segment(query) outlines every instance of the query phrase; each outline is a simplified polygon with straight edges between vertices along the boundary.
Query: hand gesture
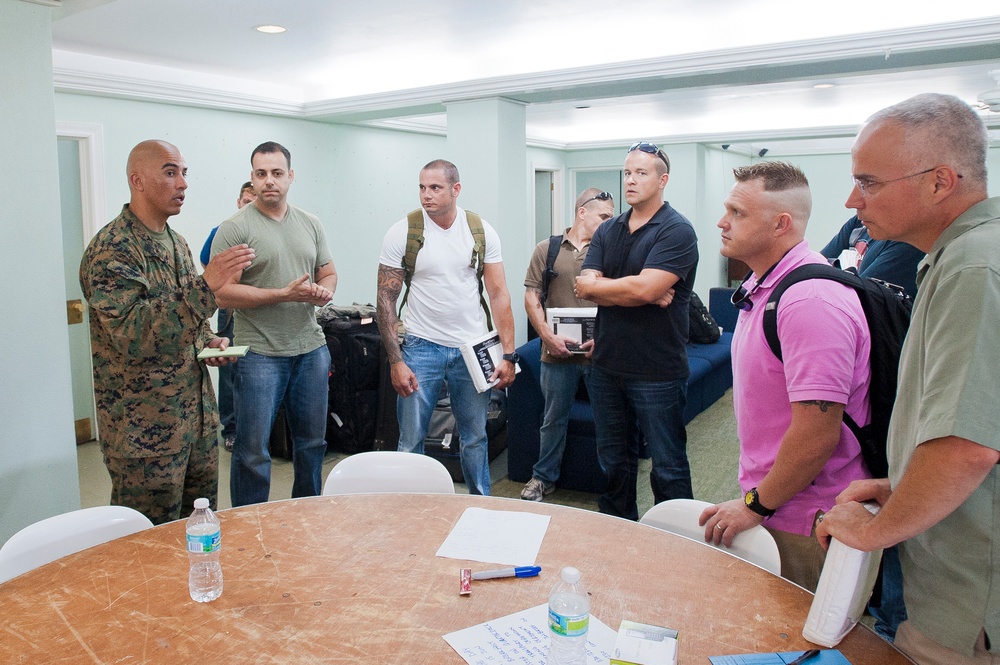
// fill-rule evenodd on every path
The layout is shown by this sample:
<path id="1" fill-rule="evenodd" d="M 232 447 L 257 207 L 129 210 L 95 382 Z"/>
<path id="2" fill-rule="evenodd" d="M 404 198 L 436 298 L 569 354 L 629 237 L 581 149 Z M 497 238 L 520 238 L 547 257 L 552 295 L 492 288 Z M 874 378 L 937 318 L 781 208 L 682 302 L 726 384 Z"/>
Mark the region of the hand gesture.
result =
<path id="1" fill-rule="evenodd" d="M 217 292 L 234 277 L 250 266 L 255 256 L 255 251 L 246 244 L 239 244 L 231 247 L 214 256 L 209 262 L 201 275 L 213 293 Z"/>
<path id="2" fill-rule="evenodd" d="M 310 281 L 310 275 L 306 274 L 289 283 L 285 288 L 287 301 L 296 302 L 303 302 L 310 303 L 317 306 L 323 306 L 330 302 L 333 296 L 332 292 L 316 283 Z"/>

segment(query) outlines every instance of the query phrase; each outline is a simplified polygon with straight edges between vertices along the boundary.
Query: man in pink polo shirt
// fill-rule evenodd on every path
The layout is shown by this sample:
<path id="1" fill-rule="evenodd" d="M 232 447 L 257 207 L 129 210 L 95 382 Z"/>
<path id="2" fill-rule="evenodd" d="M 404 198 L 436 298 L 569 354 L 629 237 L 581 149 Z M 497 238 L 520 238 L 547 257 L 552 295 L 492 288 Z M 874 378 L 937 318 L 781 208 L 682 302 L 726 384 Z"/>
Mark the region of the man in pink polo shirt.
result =
<path id="1" fill-rule="evenodd" d="M 717 225 L 722 231 L 722 255 L 747 262 L 754 274 L 734 295 L 733 302 L 741 310 L 733 338 L 734 403 L 740 447 L 739 481 L 744 498 L 708 507 L 700 517 L 707 541 L 730 546 L 736 534 L 762 523 L 775 538 L 781 558 L 782 576 L 810 590 L 815 590 L 826 554 L 813 536 L 816 515 L 833 507 L 837 495 L 854 480 L 870 477 L 861 457 L 858 441 L 843 422 L 844 410 L 858 423 L 869 423 L 869 332 L 857 294 L 849 287 L 827 280 L 807 280 L 791 286 L 781 298 L 776 322 L 784 363 L 773 354 L 766 341 L 762 321 L 767 299 L 784 276 L 800 265 L 827 262 L 821 254 L 810 250 L 804 236 L 812 204 L 808 181 L 798 168 L 782 162 L 764 162 L 733 170 L 737 180 L 725 202 L 726 212 Z"/>

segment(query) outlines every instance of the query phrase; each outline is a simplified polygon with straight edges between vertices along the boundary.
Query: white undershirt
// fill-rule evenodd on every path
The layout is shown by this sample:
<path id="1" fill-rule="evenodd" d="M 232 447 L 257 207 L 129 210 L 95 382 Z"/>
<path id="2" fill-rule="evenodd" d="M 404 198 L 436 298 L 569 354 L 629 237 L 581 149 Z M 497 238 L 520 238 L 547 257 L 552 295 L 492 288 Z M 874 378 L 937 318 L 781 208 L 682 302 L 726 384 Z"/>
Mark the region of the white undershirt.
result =
<path id="1" fill-rule="evenodd" d="M 457 347 L 486 332 L 486 319 L 479 300 L 478 282 L 475 270 L 470 264 L 474 242 L 469 228 L 465 211 L 457 207 L 457 218 L 449 229 L 443 230 L 424 213 L 424 244 L 418 255 L 403 318 L 406 332 L 444 346 Z M 379 262 L 388 267 L 401 268 L 406 244 L 407 222 L 404 218 L 392 226 L 384 237 Z M 483 225 L 486 240 L 485 263 L 502 263 L 500 239 L 494 228 L 484 220 Z"/>

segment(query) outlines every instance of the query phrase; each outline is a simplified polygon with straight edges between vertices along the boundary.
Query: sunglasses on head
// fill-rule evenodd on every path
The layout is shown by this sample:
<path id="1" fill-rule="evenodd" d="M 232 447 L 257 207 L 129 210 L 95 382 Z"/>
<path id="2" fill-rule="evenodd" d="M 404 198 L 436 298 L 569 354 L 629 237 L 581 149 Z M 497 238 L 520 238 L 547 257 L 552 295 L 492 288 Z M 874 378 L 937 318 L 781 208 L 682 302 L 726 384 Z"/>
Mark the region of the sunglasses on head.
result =
<path id="1" fill-rule="evenodd" d="M 671 166 L 668 158 L 664 152 L 656 145 L 648 142 L 641 141 L 635 143 L 629 148 L 628 153 L 637 150 L 653 155 L 661 159 L 667 167 L 668 174 Z"/>
<path id="2" fill-rule="evenodd" d="M 613 197 L 612 194 L 606 191 L 603 191 L 598 194 L 592 197 L 581 203 L 579 207 L 583 207 L 590 202 L 595 200 L 602 201 L 606 201 L 610 200 L 613 201 Z"/>

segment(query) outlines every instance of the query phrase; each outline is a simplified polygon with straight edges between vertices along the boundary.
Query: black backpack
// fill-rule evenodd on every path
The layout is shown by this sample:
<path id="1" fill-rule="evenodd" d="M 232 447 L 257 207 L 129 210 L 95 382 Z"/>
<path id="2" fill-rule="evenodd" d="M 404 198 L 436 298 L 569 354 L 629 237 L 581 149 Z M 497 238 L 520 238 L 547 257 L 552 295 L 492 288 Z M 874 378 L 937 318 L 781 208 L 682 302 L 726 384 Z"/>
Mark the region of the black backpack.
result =
<path id="1" fill-rule="evenodd" d="M 545 268 L 542 275 L 541 293 L 539 298 L 542 309 L 545 310 L 548 293 L 549 285 L 552 279 L 558 276 L 554 269 L 555 262 L 562 244 L 563 239 L 563 235 L 550 235 L 547 251 Z M 530 340 L 538 337 L 538 334 L 532 325 L 530 321 L 527 321 L 527 339 Z"/>
<path id="2" fill-rule="evenodd" d="M 721 329 L 707 308 L 696 293 L 692 291 L 689 306 L 689 342 L 703 344 L 715 344 L 721 337 Z"/>
<path id="3" fill-rule="evenodd" d="M 782 361 L 782 354 L 777 332 L 777 304 L 784 291 L 797 282 L 809 279 L 829 279 L 849 286 L 857 291 L 870 333 L 870 364 L 871 374 L 869 396 L 871 418 L 869 424 L 860 428 L 845 411 L 843 419 L 860 443 L 863 460 L 874 478 L 882 478 L 888 475 L 886 448 L 889 423 L 896 395 L 900 352 L 909 325 L 912 301 L 901 288 L 873 278 L 861 278 L 854 272 L 841 270 L 827 264 L 808 264 L 792 270 L 775 288 L 766 304 L 763 320 L 764 333 L 772 352 Z"/>

